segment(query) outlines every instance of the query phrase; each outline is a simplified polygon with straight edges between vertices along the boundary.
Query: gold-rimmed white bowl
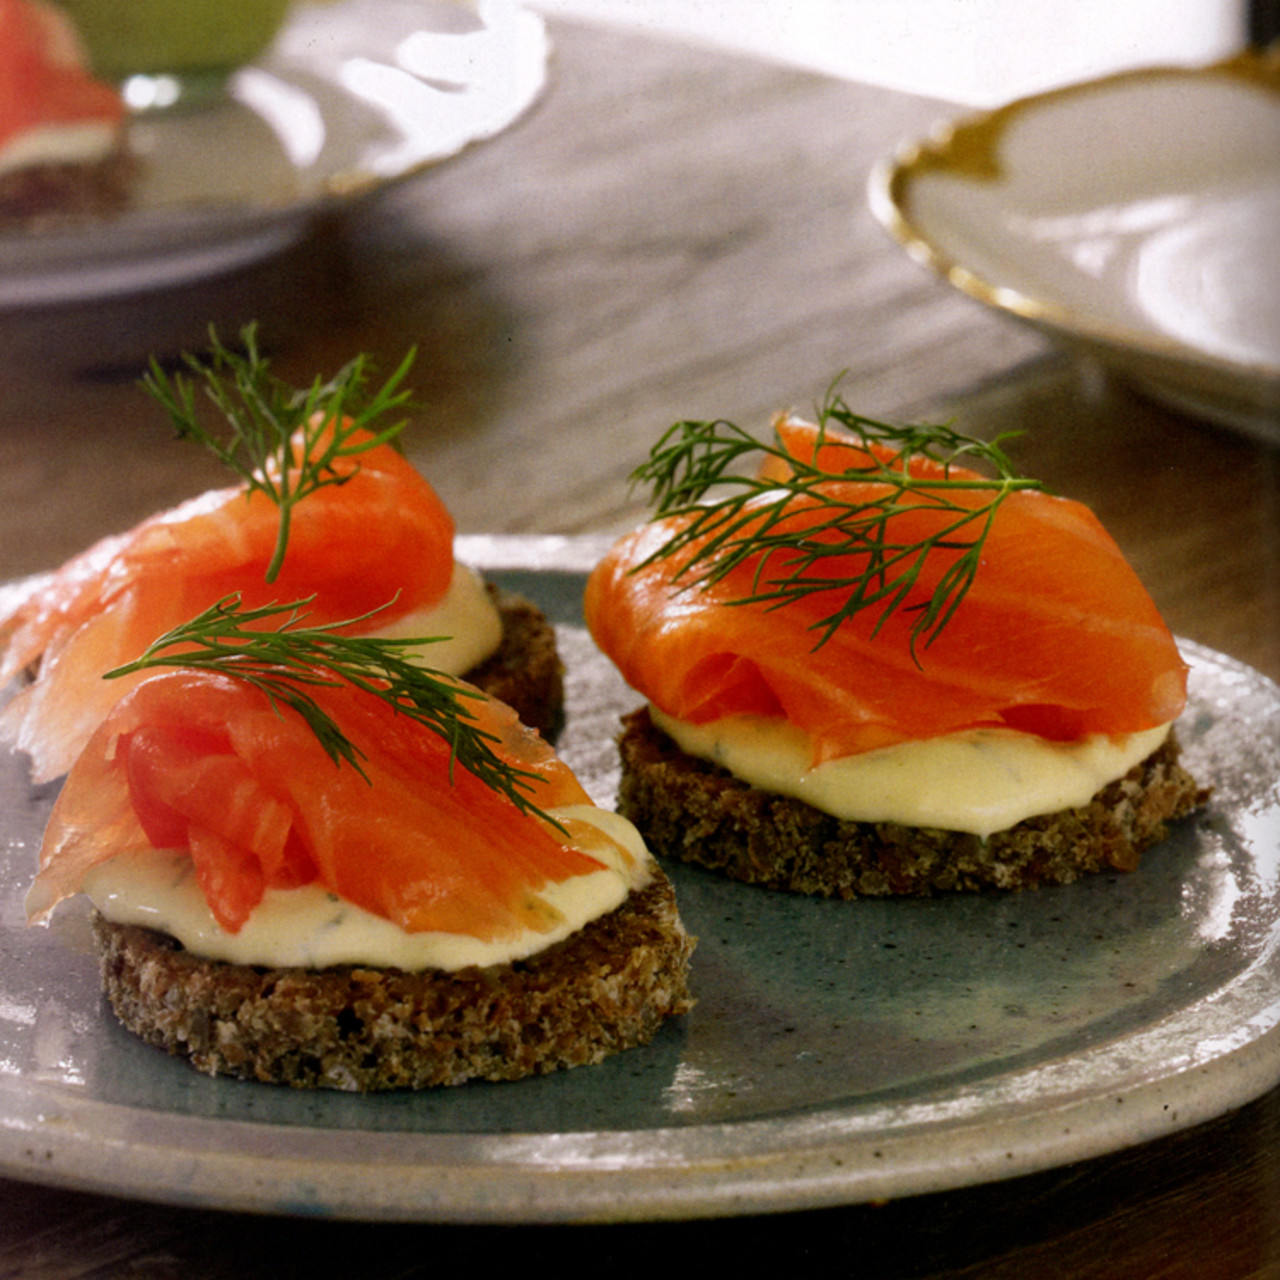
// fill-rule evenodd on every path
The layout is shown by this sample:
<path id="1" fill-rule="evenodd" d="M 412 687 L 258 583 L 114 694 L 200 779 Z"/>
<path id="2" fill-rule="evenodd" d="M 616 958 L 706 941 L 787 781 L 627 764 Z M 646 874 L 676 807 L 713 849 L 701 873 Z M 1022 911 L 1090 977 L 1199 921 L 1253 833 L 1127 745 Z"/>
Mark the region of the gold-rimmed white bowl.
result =
<path id="1" fill-rule="evenodd" d="M 1185 411 L 1280 441 L 1280 56 L 1246 53 L 1204 68 L 1144 68 L 1045 93 L 944 125 L 927 138 L 909 143 L 873 170 L 868 189 L 873 214 L 912 256 L 962 292 L 1098 358 L 1103 364 L 1154 397 Z"/>

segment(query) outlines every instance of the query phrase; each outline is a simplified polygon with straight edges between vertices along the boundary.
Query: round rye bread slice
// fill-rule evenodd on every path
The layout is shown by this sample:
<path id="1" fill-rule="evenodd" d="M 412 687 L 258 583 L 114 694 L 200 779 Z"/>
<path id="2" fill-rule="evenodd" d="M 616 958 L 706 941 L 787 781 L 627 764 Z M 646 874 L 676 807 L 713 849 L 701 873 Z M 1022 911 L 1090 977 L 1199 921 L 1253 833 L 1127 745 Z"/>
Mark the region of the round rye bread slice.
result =
<path id="1" fill-rule="evenodd" d="M 672 886 L 656 867 L 654 879 L 611 912 L 538 954 L 510 964 L 448 972 L 414 972 L 349 964 L 314 970 L 243 965 L 195 957 L 167 934 L 93 918 L 104 988 L 115 1013 L 126 1029 L 208 1073 L 299 1087 L 367 1091 L 452 1085 L 472 1079 L 507 1080 L 600 1061 L 615 1052 L 649 1042 L 665 1019 L 691 1009 L 687 978 L 694 941 L 680 923 Z"/>
<path id="2" fill-rule="evenodd" d="M 809 894 L 848 898 L 991 889 L 1018 889 L 1072 881 L 1089 872 L 1136 869 L 1141 853 L 1165 836 L 1168 822 L 1204 804 L 1209 796 L 1179 764 L 1174 735 L 1122 778 L 1101 789 L 1086 806 L 1027 819 L 986 839 L 962 832 L 838 819 L 796 799 L 756 789 L 712 763 L 688 755 L 652 724 L 646 707 L 623 718 L 624 731 L 619 741 L 622 770 L 617 809 L 637 826 L 654 854 L 696 863 L 743 882 Z"/>
<path id="3" fill-rule="evenodd" d="M 128 207 L 141 165 L 131 153 L 119 148 L 101 160 L 87 163 L 51 162 L 22 167 L 0 175 L 0 226 L 6 230 L 21 227 L 31 230 L 85 224 L 123 212 Z"/>
<path id="4" fill-rule="evenodd" d="M 527 599 L 486 584 L 486 589 L 498 608 L 502 623 L 502 639 L 498 650 L 463 676 L 467 681 L 515 709 L 522 723 L 537 730 L 549 740 L 553 740 L 563 723 L 563 666 L 558 654 L 554 629 L 539 609 Z"/>

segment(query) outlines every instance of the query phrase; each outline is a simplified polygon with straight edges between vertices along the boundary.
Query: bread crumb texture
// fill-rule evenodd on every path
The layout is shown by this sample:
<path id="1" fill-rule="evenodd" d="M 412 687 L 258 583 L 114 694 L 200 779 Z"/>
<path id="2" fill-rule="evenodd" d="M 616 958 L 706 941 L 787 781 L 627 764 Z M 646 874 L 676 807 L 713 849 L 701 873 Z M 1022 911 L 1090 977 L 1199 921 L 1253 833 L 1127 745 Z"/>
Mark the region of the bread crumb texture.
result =
<path id="1" fill-rule="evenodd" d="M 118 149 L 103 160 L 84 164 L 66 163 L 47 163 L 17 169 L 0 175 L 0 226 L 7 228 L 19 225 L 33 231 L 80 224 L 123 212 L 129 206 L 131 189 L 140 169 L 138 161 L 129 153 Z"/>
<path id="2" fill-rule="evenodd" d="M 552 741 L 563 723 L 563 666 L 558 654 L 554 628 L 538 608 L 524 597 L 498 589 L 489 583 L 487 589 L 499 610 L 502 623 L 502 639 L 499 650 L 466 674 L 465 679 L 516 710 L 522 723 L 537 730 Z"/>

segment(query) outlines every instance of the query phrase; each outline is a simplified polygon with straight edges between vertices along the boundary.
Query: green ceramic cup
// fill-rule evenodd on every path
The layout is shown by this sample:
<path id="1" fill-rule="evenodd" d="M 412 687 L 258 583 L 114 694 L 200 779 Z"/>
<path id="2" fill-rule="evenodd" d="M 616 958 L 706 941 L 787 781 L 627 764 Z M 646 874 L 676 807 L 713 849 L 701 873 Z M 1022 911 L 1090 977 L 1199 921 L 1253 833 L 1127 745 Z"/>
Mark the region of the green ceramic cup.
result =
<path id="1" fill-rule="evenodd" d="M 290 0 L 60 0 L 77 27 L 88 50 L 93 72 L 104 79 L 123 83 L 136 76 L 168 78 L 180 86 L 184 99 L 217 92 L 232 71 L 257 57 L 270 45 L 286 14 Z"/>

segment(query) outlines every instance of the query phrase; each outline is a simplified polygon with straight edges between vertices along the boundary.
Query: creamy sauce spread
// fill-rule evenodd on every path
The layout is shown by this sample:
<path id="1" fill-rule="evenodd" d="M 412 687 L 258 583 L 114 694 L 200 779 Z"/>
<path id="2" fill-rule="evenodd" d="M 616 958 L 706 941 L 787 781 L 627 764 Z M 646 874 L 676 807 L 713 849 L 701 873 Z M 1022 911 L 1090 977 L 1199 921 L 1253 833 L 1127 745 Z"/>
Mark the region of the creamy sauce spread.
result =
<path id="1" fill-rule="evenodd" d="M 410 933 L 314 884 L 293 890 L 271 889 L 237 934 L 226 933 L 216 922 L 198 885 L 191 859 L 182 851 L 145 849 L 118 854 L 87 873 L 82 889 L 105 917 L 117 923 L 141 925 L 176 937 L 192 954 L 233 963 L 314 968 L 349 963 L 416 971 L 431 969 L 454 971 L 470 965 L 487 966 L 523 959 L 565 938 L 616 907 L 651 878 L 654 863 L 637 830 L 622 817 L 591 805 L 575 805 L 549 811 L 561 821 L 575 819 L 591 828 L 585 833 L 578 827 L 575 845 L 605 865 L 600 870 L 538 889 L 555 923 L 547 932 L 523 931 L 517 937 L 487 942 L 473 937 L 435 932 Z"/>
<path id="2" fill-rule="evenodd" d="M 1087 804 L 1096 792 L 1154 752 L 1168 735 L 1169 725 L 1129 735 L 1093 735 L 1075 742 L 1055 742 L 1010 729 L 981 729 L 896 745 L 811 766 L 812 750 L 807 734 L 782 720 L 735 715 L 698 726 L 676 720 L 651 707 L 652 721 L 689 754 L 715 762 L 752 786 L 797 798 L 842 819 L 967 832 L 986 837 L 1028 818 Z"/>
<path id="3" fill-rule="evenodd" d="M 90 164 L 107 157 L 115 149 L 118 130 L 114 123 L 93 121 L 59 125 L 51 124 L 36 126 L 13 137 L 0 146 L 0 174 L 45 164 Z"/>
<path id="4" fill-rule="evenodd" d="M 433 605 L 413 611 L 365 634 L 385 638 L 441 638 L 416 650 L 423 664 L 451 675 L 462 675 L 492 655 L 499 647 L 502 637 L 501 617 L 480 576 L 467 566 L 455 563 L 452 580 L 444 596 Z"/>

